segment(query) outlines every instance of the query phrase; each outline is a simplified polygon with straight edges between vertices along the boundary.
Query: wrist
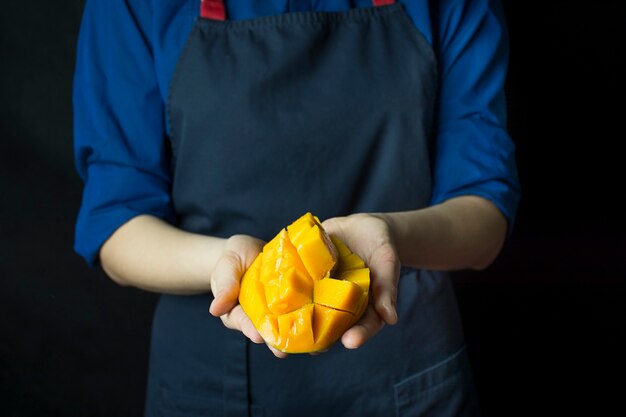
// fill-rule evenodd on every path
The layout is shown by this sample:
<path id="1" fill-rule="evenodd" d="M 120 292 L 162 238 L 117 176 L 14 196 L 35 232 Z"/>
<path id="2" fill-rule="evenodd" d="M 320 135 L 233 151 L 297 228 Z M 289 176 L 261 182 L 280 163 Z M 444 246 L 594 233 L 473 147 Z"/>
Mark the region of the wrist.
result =
<path id="1" fill-rule="evenodd" d="M 432 224 L 427 223 L 423 210 L 412 210 L 414 211 L 386 213 L 374 213 L 374 215 L 384 221 L 388 228 L 388 232 L 390 239 L 396 250 L 401 263 L 416 268 L 421 268 L 425 266 L 424 259 L 427 258 L 427 253 L 429 249 L 427 242 L 432 233 Z"/>
<path id="2" fill-rule="evenodd" d="M 397 221 L 394 217 L 394 213 L 387 213 L 378 212 L 374 213 L 369 213 L 369 215 L 383 222 L 383 230 L 387 231 L 385 233 L 391 243 L 395 246 L 396 242 L 396 237 L 401 230 L 399 230 L 397 225 Z"/>

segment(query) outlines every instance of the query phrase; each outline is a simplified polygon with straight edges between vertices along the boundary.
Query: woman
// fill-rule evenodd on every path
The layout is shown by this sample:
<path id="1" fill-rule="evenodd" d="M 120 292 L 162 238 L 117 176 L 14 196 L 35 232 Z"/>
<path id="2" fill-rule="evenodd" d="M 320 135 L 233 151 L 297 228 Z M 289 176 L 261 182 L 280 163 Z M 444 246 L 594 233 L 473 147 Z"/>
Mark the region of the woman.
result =
<path id="1" fill-rule="evenodd" d="M 145 415 L 311 416 L 416 415 L 457 416 L 477 413 L 459 316 L 447 270 L 487 267 L 496 256 L 512 223 L 519 195 L 512 142 L 505 131 L 503 88 L 506 66 L 506 40 L 501 14 L 488 0 L 429 2 L 425 0 L 293 1 L 89 0 L 86 7 L 79 41 L 75 83 L 76 162 L 86 187 L 77 225 L 76 250 L 92 264 L 99 263 L 115 282 L 162 293 L 154 318 Z M 293 355 L 281 362 L 282 352 L 269 351 L 237 302 L 238 281 L 267 239 L 307 210 L 326 220 L 323 225 L 364 259 L 372 271 L 372 302 L 362 320 L 342 335 L 341 342 L 322 355 Z"/>

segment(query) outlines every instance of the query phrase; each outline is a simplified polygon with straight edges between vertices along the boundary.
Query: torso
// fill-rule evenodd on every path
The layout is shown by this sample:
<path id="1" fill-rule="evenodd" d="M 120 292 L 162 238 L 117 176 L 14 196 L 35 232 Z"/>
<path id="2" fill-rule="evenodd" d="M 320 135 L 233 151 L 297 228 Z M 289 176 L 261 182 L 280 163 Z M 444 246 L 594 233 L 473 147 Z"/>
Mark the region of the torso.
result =
<path id="1" fill-rule="evenodd" d="M 173 153 L 173 197 L 181 228 L 195 232 L 221 236 L 244 233 L 267 239 L 304 212 L 311 211 L 323 218 L 361 211 L 396 211 L 426 207 L 431 196 L 430 152 L 436 91 L 436 60 L 427 39 L 413 26 L 405 8 L 399 4 L 377 8 L 365 7 L 336 13 L 298 13 L 231 22 L 197 21 L 173 78 L 169 107 L 169 122 Z M 427 415 L 418 410 L 442 408 L 438 415 L 458 415 L 471 404 L 468 372 L 460 320 L 450 280 L 444 273 L 403 269 L 398 292 L 399 324 L 385 328 L 363 347 L 350 352 L 338 345 L 320 356 L 294 355 L 283 362 L 274 358 L 265 346 L 251 345 L 240 333 L 225 329 L 219 320 L 207 315 L 210 295 L 193 297 L 163 296 L 155 314 L 146 415 L 166 415 L 269 415 Z"/>

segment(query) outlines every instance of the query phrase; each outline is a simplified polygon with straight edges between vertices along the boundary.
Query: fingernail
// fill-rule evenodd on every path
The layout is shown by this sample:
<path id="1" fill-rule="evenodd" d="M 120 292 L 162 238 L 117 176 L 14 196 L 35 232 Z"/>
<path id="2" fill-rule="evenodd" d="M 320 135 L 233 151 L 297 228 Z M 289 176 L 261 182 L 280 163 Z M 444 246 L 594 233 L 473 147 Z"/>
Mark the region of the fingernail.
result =
<path id="1" fill-rule="evenodd" d="M 215 307 L 212 307 L 216 304 L 217 300 L 218 299 L 214 299 L 211 303 L 209 307 L 209 311 L 210 311 Z"/>
<path id="2" fill-rule="evenodd" d="M 345 349 L 356 349 L 358 346 L 353 337 L 346 337 L 347 340 L 343 340 L 343 337 L 342 339 L 342 343 Z"/>
<path id="3" fill-rule="evenodd" d="M 395 309 L 393 307 L 390 311 L 391 322 L 394 323 L 396 323 L 398 319 L 397 313 Z"/>
<path id="4" fill-rule="evenodd" d="M 391 304 L 385 302 L 384 306 L 386 313 L 388 323 L 395 323 L 398 319 L 396 310 L 395 309 Z"/>
<path id="5" fill-rule="evenodd" d="M 348 343 L 343 343 L 344 347 L 344 348 L 352 350 L 352 349 L 356 349 L 358 347 L 354 344 Z"/>

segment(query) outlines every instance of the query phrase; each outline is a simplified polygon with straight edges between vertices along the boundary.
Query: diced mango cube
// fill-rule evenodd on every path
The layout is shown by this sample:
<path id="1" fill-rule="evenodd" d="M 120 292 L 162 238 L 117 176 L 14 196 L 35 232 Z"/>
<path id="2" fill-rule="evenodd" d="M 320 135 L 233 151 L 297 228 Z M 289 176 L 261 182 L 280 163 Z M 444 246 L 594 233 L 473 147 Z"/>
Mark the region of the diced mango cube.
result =
<path id="1" fill-rule="evenodd" d="M 258 280 L 243 280 L 240 289 L 240 294 L 243 294 L 243 301 L 241 304 L 244 311 L 251 320 L 253 324 L 257 325 L 264 316 L 269 313 L 266 301 L 264 287 Z"/>
<path id="2" fill-rule="evenodd" d="M 265 285 L 265 295 L 267 302 L 267 306 L 271 312 L 278 315 L 288 313 L 312 302 L 312 297 L 313 283 L 309 276 L 300 276 L 293 267 L 288 269 L 274 279 L 268 281 Z"/>
<path id="3" fill-rule="evenodd" d="M 348 281 L 327 278 L 314 282 L 314 292 L 313 299 L 316 304 L 320 304 L 334 309 L 346 311 L 354 314 L 358 308 L 364 291 L 355 283 Z"/>
<path id="4" fill-rule="evenodd" d="M 240 304 L 255 326 L 263 316 L 269 312 L 267 306 L 263 284 L 259 280 L 261 257 L 257 257 L 255 260 L 245 273 L 240 283 Z"/>
<path id="5" fill-rule="evenodd" d="M 342 271 L 346 271 L 347 270 L 364 268 L 365 265 L 362 259 L 357 255 L 353 253 L 343 256 L 339 257 L 338 262 L 338 269 Z"/>
<path id="6" fill-rule="evenodd" d="M 266 245 L 262 255 L 262 263 L 260 275 L 260 279 L 264 284 L 271 280 L 275 279 L 289 269 L 294 268 L 299 276 L 310 279 L 309 274 L 298 254 L 296 249 L 289 239 L 287 231 L 283 229 L 275 238 Z"/>
<path id="7" fill-rule="evenodd" d="M 364 313 L 367 308 L 369 301 L 369 297 L 368 292 L 364 292 L 362 296 L 356 311 L 354 315 L 353 316 L 352 320 L 348 327 L 349 327 L 356 323 L 361 317 Z"/>
<path id="8" fill-rule="evenodd" d="M 337 279 L 349 281 L 354 283 L 358 285 L 362 288 L 364 292 L 368 292 L 370 283 L 370 272 L 369 268 L 361 268 L 357 269 L 343 271 L 337 278 Z"/>
<path id="9" fill-rule="evenodd" d="M 313 329 L 313 304 L 310 304 L 290 313 L 278 316 L 279 337 L 281 341 L 281 345 L 277 347 L 282 350 L 294 353 L 310 351 L 311 346 L 314 344 Z"/>
<path id="10" fill-rule="evenodd" d="M 337 340 L 347 329 L 354 316 L 353 314 L 343 311 L 337 310 L 317 304 L 315 304 L 314 310 L 313 327 L 313 331 L 315 339 L 315 346 L 316 350 L 321 350 L 325 349 Z"/>
<path id="11" fill-rule="evenodd" d="M 268 313 L 260 322 L 259 324 L 255 326 L 259 332 L 259 333 L 267 343 L 273 346 L 280 346 L 284 341 L 280 338 L 279 333 L 279 329 L 277 317 Z"/>
<path id="12" fill-rule="evenodd" d="M 337 250 L 330 240 L 328 236 L 318 225 L 314 225 L 312 228 L 298 235 L 298 239 L 293 242 L 302 261 L 307 270 L 313 279 L 319 280 L 326 276 L 332 271 L 336 264 L 338 256 Z"/>
<path id="13" fill-rule="evenodd" d="M 302 233 L 306 232 L 316 225 L 320 225 L 319 219 L 318 219 L 309 212 L 299 218 L 286 228 L 289 235 L 290 240 L 294 243 L 298 241 L 299 237 Z"/>
<path id="14" fill-rule="evenodd" d="M 348 255 L 352 253 L 348 247 L 338 238 L 334 236 L 330 236 L 332 242 L 335 246 L 337 249 L 339 257 L 343 257 Z"/>

